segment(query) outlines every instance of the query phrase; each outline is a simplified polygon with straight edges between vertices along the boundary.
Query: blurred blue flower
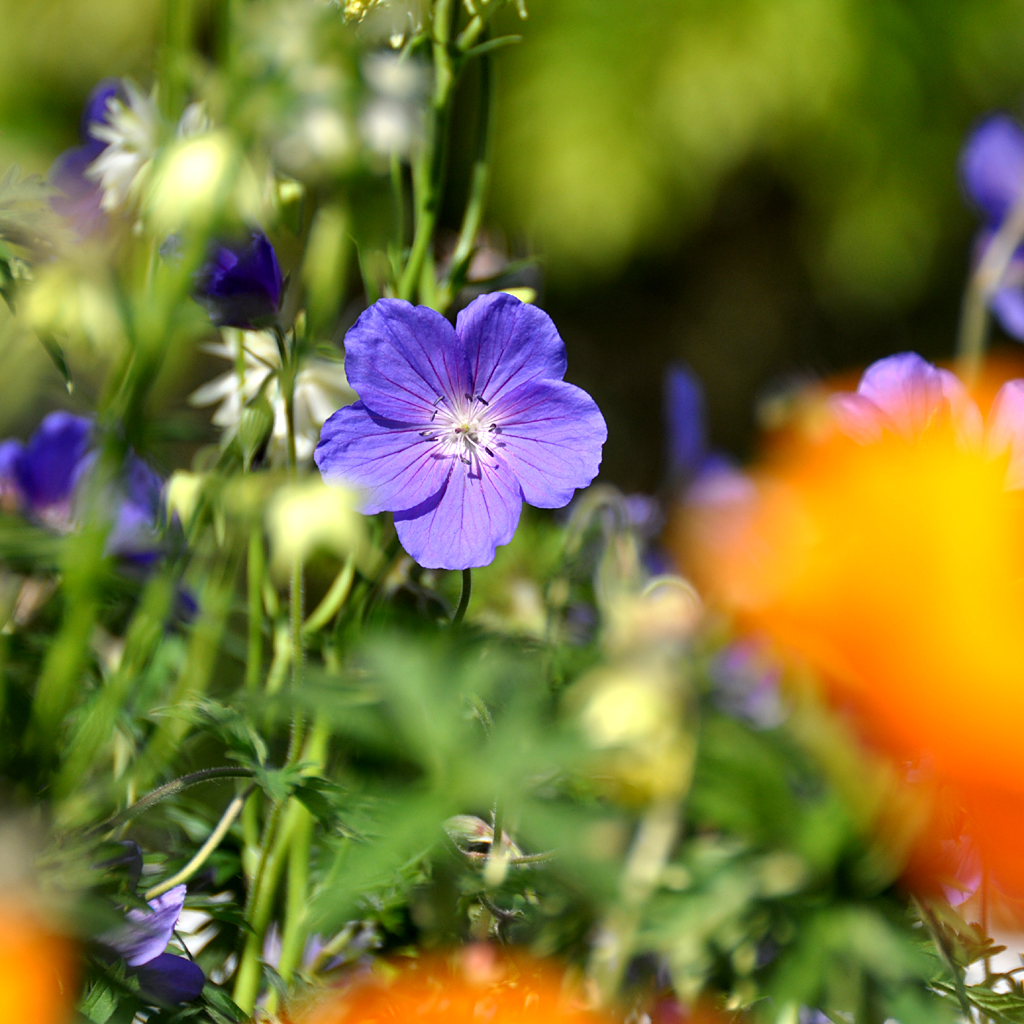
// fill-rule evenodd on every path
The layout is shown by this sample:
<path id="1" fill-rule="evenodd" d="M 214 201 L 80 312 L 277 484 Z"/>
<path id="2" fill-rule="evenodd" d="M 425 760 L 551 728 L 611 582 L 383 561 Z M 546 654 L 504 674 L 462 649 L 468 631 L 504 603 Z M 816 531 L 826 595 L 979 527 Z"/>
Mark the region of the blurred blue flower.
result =
<path id="1" fill-rule="evenodd" d="M 80 121 L 79 134 L 81 144 L 65 151 L 58 156 L 51 167 L 48 178 L 58 193 L 51 200 L 52 207 L 75 224 L 80 234 L 90 234 L 106 219 L 102 207 L 103 190 L 97 181 L 86 177 L 85 171 L 103 152 L 109 144 L 93 134 L 94 126 L 106 123 L 109 101 L 123 96 L 123 85 L 120 79 L 104 79 L 95 86 L 87 98 Z"/>
<path id="2" fill-rule="evenodd" d="M 206 980 L 202 970 L 189 959 L 165 952 L 184 905 L 186 885 L 179 885 L 150 901 L 147 910 L 133 908 L 127 912 L 125 923 L 120 928 L 101 937 L 101 942 L 118 953 L 138 977 L 143 993 L 168 1003 L 179 1003 L 194 1000 L 200 995 Z"/>
<path id="3" fill-rule="evenodd" d="M 365 512 L 393 511 L 397 533 L 406 551 L 424 567 L 458 569 L 490 564 L 497 546 L 508 543 L 516 530 L 523 502 L 544 508 L 561 508 L 596 476 L 607 431 L 601 412 L 589 394 L 562 380 L 566 367 L 565 346 L 548 314 L 503 292 L 481 296 L 459 313 L 455 328 L 436 311 L 394 299 L 381 299 L 363 313 L 346 337 L 346 373 L 361 400 L 334 413 L 325 424 L 314 457 L 325 479 L 366 489 Z"/>
<path id="4" fill-rule="evenodd" d="M 273 246 L 261 230 L 253 230 L 249 239 L 239 243 L 213 243 L 207 262 L 197 275 L 197 298 L 207 309 L 213 323 L 218 326 L 256 329 L 272 325 L 279 313 L 283 287 L 282 275 Z"/>
<path id="5" fill-rule="evenodd" d="M 981 259 L 996 232 L 1019 201 L 1024 190 L 1024 129 L 1016 119 L 1001 113 L 990 116 L 978 125 L 968 138 L 960 157 L 960 176 L 966 195 L 982 216 L 984 223 L 975 243 L 975 264 Z M 1018 249 L 998 287 L 990 299 L 990 307 L 1006 332 L 1018 340 L 1024 341 L 1024 249 Z"/>
<path id="6" fill-rule="evenodd" d="M 42 525 L 61 533 L 71 532 L 75 525 L 75 505 L 79 485 L 87 476 L 96 459 L 96 452 L 91 447 L 93 425 L 89 419 L 58 410 L 47 415 L 26 444 L 11 438 L 0 443 L 0 506 L 8 511 L 19 511 Z M 108 507 L 116 510 L 107 543 L 108 553 L 143 561 L 154 558 L 159 549 L 157 533 L 161 510 L 162 480 L 142 459 L 130 454 L 116 483 Z"/>

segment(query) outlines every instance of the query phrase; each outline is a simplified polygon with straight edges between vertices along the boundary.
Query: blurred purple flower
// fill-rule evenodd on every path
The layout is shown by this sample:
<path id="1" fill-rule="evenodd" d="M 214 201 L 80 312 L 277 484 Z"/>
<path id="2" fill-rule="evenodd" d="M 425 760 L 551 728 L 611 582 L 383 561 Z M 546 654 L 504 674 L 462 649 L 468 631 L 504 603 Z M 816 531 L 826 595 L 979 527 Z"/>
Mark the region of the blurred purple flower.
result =
<path id="1" fill-rule="evenodd" d="M 255 229 L 248 240 L 231 244 L 213 243 L 207 262 L 197 276 L 197 297 L 209 312 L 214 325 L 250 329 L 271 326 L 279 312 L 283 286 L 282 274 L 273 247 L 265 234 Z"/>
<path id="2" fill-rule="evenodd" d="M 999 458 L 1008 453 L 1005 483 L 1009 490 L 1024 490 L 1024 378 L 1007 381 L 997 393 L 986 420 L 960 380 L 951 372 L 934 366 L 915 353 L 907 352 L 884 358 L 867 368 L 855 392 L 839 392 L 831 398 L 831 405 L 840 429 L 859 443 L 866 444 L 878 440 L 886 430 L 911 442 L 939 416 L 949 416 L 960 444 L 969 450 L 983 451 L 990 458 Z"/>
<path id="3" fill-rule="evenodd" d="M 988 117 L 976 127 L 967 140 L 960 157 L 960 176 L 965 193 L 984 219 L 984 226 L 977 236 L 975 247 L 975 264 L 979 262 L 996 232 L 1019 201 L 1024 190 L 1024 129 L 1016 119 L 1001 113 Z M 1019 249 L 1015 254 L 999 286 L 990 299 L 990 307 L 1007 333 L 1018 340 L 1024 341 L 1024 250 Z"/>
<path id="4" fill-rule="evenodd" d="M 407 552 L 426 568 L 462 569 L 491 563 L 496 547 L 512 540 L 524 502 L 543 508 L 561 508 L 596 476 L 607 431 L 600 409 L 587 393 L 564 381 L 566 348 L 548 314 L 503 292 L 481 296 L 459 313 L 455 328 L 438 312 L 394 299 L 381 299 L 363 313 L 346 338 L 346 373 L 361 400 L 334 413 L 325 424 L 314 457 L 325 479 L 366 489 L 365 512 L 393 511 L 398 535 Z"/>
<path id="5" fill-rule="evenodd" d="M 103 191 L 98 182 L 86 177 L 85 171 L 107 147 L 107 143 L 92 134 L 93 126 L 105 124 L 109 101 L 123 94 L 123 85 L 119 79 L 104 79 L 95 86 L 87 98 L 80 121 L 79 134 L 81 144 L 65 151 L 58 156 L 51 167 L 48 178 L 58 193 L 51 200 L 52 207 L 75 224 L 80 234 L 85 235 L 95 231 L 106 217 L 101 207 Z"/>
<path id="6" fill-rule="evenodd" d="M 79 485 L 87 476 L 96 459 L 96 451 L 91 449 L 93 426 L 89 419 L 58 410 L 47 415 L 26 444 L 11 438 L 0 443 L 0 506 L 8 511 L 19 511 L 48 528 L 61 533 L 71 532 L 75 524 L 75 504 Z M 157 529 L 161 510 L 162 481 L 146 463 L 135 455 L 129 455 L 121 475 L 115 484 L 109 506 L 116 512 L 107 543 L 109 553 L 138 560 L 153 557 L 158 549 Z"/>
<path id="7" fill-rule="evenodd" d="M 177 1003 L 191 1001 L 198 997 L 205 984 L 205 976 L 198 966 L 188 959 L 165 953 L 184 905 L 186 885 L 179 885 L 149 902 L 149 909 L 133 908 L 127 912 L 125 925 L 101 937 L 101 942 L 118 953 L 138 977 L 144 992 L 165 1002 Z"/>

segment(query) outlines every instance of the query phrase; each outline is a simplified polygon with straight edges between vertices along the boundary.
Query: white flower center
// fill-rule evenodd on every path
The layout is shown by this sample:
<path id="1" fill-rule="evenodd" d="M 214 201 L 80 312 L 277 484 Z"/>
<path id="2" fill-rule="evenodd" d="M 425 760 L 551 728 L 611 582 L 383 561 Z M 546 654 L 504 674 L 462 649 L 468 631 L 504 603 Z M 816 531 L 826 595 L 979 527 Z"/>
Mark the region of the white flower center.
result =
<path id="1" fill-rule="evenodd" d="M 430 426 L 420 432 L 425 441 L 437 444 L 438 455 L 456 458 L 469 465 L 478 464 L 482 459 L 495 459 L 495 449 L 505 444 L 497 439 L 502 430 L 489 412 L 489 403 L 480 395 L 467 395 L 453 401 L 447 396 L 440 396 L 435 404 Z"/>

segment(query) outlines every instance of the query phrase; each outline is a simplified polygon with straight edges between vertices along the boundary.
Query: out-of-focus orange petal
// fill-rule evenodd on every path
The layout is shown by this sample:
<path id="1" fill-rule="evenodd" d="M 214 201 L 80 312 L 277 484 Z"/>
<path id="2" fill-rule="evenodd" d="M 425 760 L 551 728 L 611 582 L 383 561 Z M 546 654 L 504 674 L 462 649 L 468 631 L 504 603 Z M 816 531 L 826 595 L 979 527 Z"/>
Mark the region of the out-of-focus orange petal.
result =
<path id="1" fill-rule="evenodd" d="M 745 499 L 691 509 L 684 543 L 688 559 L 706 590 L 747 627 L 766 634 L 815 669 L 837 701 L 854 709 L 875 740 L 901 758 L 925 759 L 941 782 L 954 784 L 979 809 L 976 829 L 982 846 L 992 849 L 1012 839 L 1017 851 L 1024 840 L 1024 765 L 1020 757 L 1024 704 L 1024 492 L 1005 489 L 1006 460 L 988 460 L 983 451 L 967 451 L 947 420 L 939 420 L 912 443 L 887 432 L 875 443 L 860 444 L 833 430 L 794 443 L 754 477 L 755 486 Z M 1024 852 L 1006 852 L 1000 869 L 1024 877 Z M 1005 815 L 994 815 L 980 794 L 1004 793 Z"/>
<path id="2" fill-rule="evenodd" d="M 31 911 L 17 904 L 0 904 L 0 1021 L 10 1021 L 19 1024 L 61 1024 L 68 1019 L 74 995 L 73 989 L 75 970 L 73 949 L 69 941 L 47 929 Z"/>
<path id="3" fill-rule="evenodd" d="M 551 966 L 525 958 L 500 958 L 487 946 L 469 948 L 456 960 L 431 957 L 402 964 L 333 992 L 318 1002 L 300 1018 L 303 1024 L 406 1024 L 411 1020 L 423 1024 L 607 1024 L 615 1019 L 587 1008 L 581 994 L 564 984 L 564 974 Z"/>

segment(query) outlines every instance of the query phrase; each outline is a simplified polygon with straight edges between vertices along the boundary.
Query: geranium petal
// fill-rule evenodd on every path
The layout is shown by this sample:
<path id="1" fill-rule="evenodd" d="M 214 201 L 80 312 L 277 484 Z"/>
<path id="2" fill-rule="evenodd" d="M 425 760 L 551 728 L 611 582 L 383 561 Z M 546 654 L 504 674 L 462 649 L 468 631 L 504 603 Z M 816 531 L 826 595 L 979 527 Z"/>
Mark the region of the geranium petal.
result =
<path id="1" fill-rule="evenodd" d="M 127 964 L 134 967 L 147 963 L 163 952 L 169 942 L 184 904 L 186 886 L 181 884 L 149 902 L 149 911 L 135 908 L 128 911 L 126 924 L 114 932 L 108 934 L 103 941 L 123 956 Z"/>
<path id="2" fill-rule="evenodd" d="M 853 392 L 840 392 L 829 397 L 829 407 L 841 431 L 849 437 L 861 444 L 869 444 L 878 441 L 885 429 L 893 430 L 894 426 L 888 416 L 874 402 L 860 394 Z"/>
<path id="3" fill-rule="evenodd" d="M 898 432 L 908 441 L 913 440 L 942 408 L 944 399 L 942 377 L 939 371 L 916 353 L 905 352 L 877 361 L 866 370 L 857 388 L 857 393 L 872 402 L 886 414 Z"/>
<path id="4" fill-rule="evenodd" d="M 25 446 L 17 467 L 18 481 L 27 501 L 34 511 L 42 511 L 47 507 L 68 501 L 78 477 L 79 464 L 87 452 L 93 427 L 89 420 L 63 411 L 48 414 Z"/>
<path id="5" fill-rule="evenodd" d="M 461 397 L 471 388 L 465 358 L 450 322 L 434 310 L 396 299 L 381 299 L 362 313 L 345 338 L 345 370 L 349 382 L 365 406 L 382 418 L 423 426 L 428 420 L 440 396 Z"/>
<path id="6" fill-rule="evenodd" d="M 697 377 L 687 368 L 681 365 L 671 365 L 666 373 L 664 384 L 664 400 L 667 431 L 669 474 L 675 482 L 691 478 L 698 472 L 707 454 L 705 418 L 705 405 L 703 389 Z"/>
<path id="7" fill-rule="evenodd" d="M 514 535 L 521 514 L 522 500 L 518 483 L 509 466 L 500 458 L 488 458 L 482 468 L 474 464 L 470 466 L 457 459 L 450 460 L 451 472 L 446 486 L 438 501 L 428 508 L 395 513 L 395 524 L 399 539 L 407 552 L 423 567 L 455 570 L 487 565 L 494 559 L 496 546 L 508 543 Z"/>
<path id="8" fill-rule="evenodd" d="M 363 490 L 366 494 L 362 509 L 367 514 L 387 510 L 396 511 L 410 509 L 439 498 L 449 472 L 451 459 L 436 455 L 436 447 L 420 435 L 420 427 L 383 419 L 368 410 L 362 401 L 334 412 L 323 426 L 314 459 L 324 479 L 330 482 L 345 483 Z"/>
<path id="9" fill-rule="evenodd" d="M 206 983 L 206 979 L 202 969 L 188 958 L 168 953 L 162 953 L 135 970 L 143 993 L 166 1003 L 175 1004 L 193 1001 L 199 997 Z"/>
<path id="10" fill-rule="evenodd" d="M 1019 287 L 1003 287 L 996 290 L 990 300 L 990 306 L 1003 329 L 1012 337 L 1019 341 L 1024 341 L 1024 290 Z"/>
<path id="11" fill-rule="evenodd" d="M 1005 114 L 996 114 L 982 122 L 972 133 L 960 156 L 960 173 L 965 192 L 992 225 L 998 225 L 1007 215 L 1024 188 L 1024 131 L 1015 119 Z"/>
<path id="12" fill-rule="evenodd" d="M 469 363 L 474 394 L 493 402 L 498 395 L 536 379 L 562 380 L 566 369 L 565 346 L 549 316 L 538 308 L 505 293 L 497 292 L 480 296 L 457 315 L 456 331 Z"/>
<path id="13" fill-rule="evenodd" d="M 989 417 L 985 451 L 990 458 L 999 458 L 1009 450 L 1009 460 L 1006 476 L 1006 486 L 1011 489 L 1024 489 L 1024 380 L 1017 379 L 1006 382 L 996 396 Z"/>
<path id="14" fill-rule="evenodd" d="M 524 499 L 531 505 L 544 508 L 559 508 L 569 503 L 576 489 L 587 486 L 597 474 L 601 461 L 602 447 L 607 437 L 607 428 L 603 417 L 594 400 L 584 391 L 563 381 L 533 381 L 503 396 L 491 411 L 500 429 L 494 435 L 495 449 L 509 463 L 520 485 Z"/>

